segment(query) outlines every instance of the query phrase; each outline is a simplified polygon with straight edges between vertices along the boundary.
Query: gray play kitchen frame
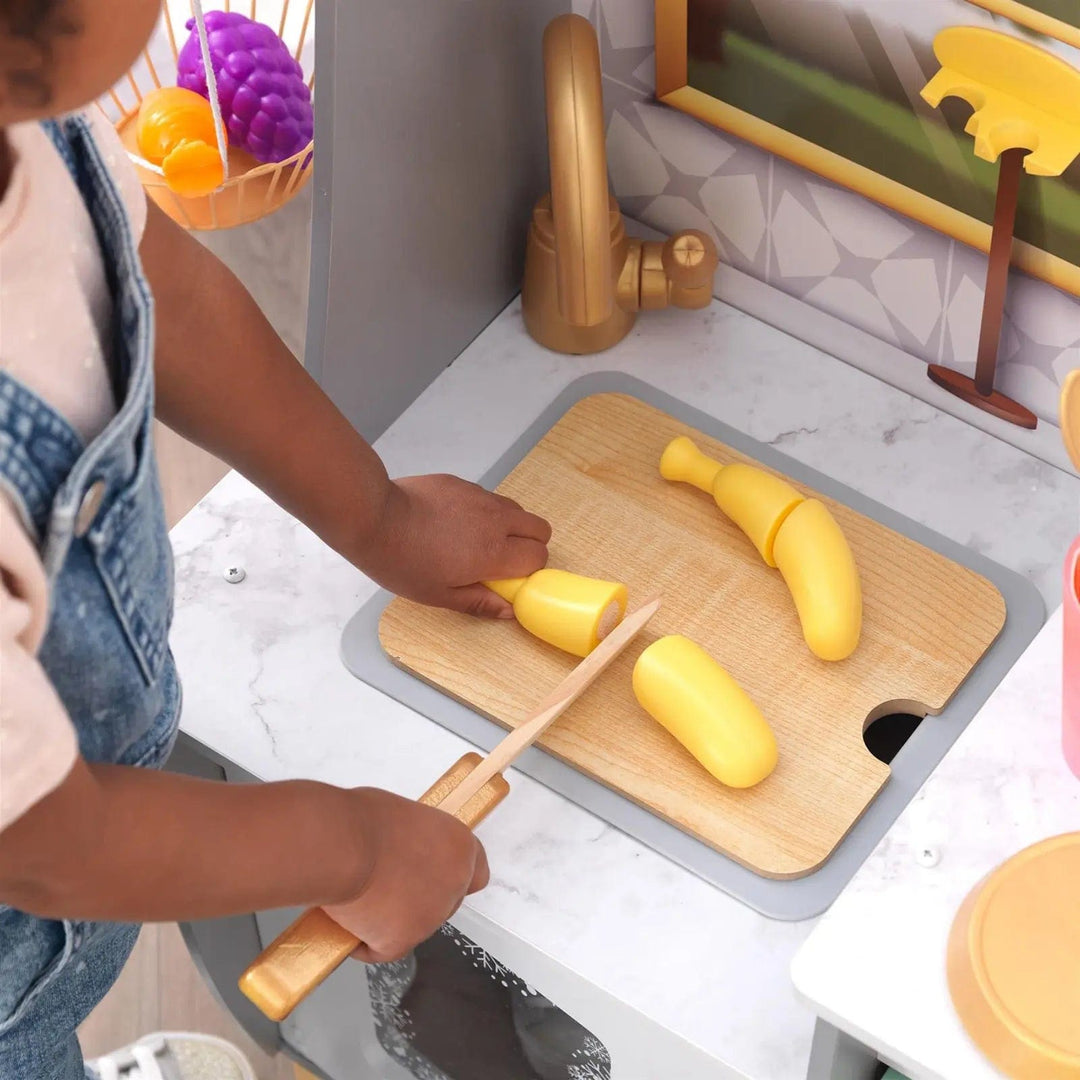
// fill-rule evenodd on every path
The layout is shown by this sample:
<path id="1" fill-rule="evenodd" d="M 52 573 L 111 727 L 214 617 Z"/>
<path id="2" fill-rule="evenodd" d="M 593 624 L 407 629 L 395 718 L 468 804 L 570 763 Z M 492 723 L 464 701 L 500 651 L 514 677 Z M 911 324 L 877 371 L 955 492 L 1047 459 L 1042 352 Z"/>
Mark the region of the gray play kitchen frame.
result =
<path id="1" fill-rule="evenodd" d="M 619 393 L 639 398 L 761 463 L 846 505 L 989 579 L 1002 593 L 1008 614 L 1000 635 L 940 714 L 922 721 L 893 760 L 888 782 L 821 868 L 800 879 L 775 880 L 760 876 L 539 748 L 526 750 L 515 767 L 767 916 L 796 922 L 825 912 L 1042 626 L 1046 612 L 1037 588 L 1021 576 L 807 466 L 631 376 L 613 372 L 588 375 L 567 386 L 480 480 L 491 489 L 501 482 L 574 403 L 594 394 Z M 381 648 L 378 635 L 379 618 L 392 596 L 382 590 L 359 610 L 342 633 L 342 657 L 348 669 L 361 680 L 487 751 L 506 735 L 505 729 L 393 664 Z"/>

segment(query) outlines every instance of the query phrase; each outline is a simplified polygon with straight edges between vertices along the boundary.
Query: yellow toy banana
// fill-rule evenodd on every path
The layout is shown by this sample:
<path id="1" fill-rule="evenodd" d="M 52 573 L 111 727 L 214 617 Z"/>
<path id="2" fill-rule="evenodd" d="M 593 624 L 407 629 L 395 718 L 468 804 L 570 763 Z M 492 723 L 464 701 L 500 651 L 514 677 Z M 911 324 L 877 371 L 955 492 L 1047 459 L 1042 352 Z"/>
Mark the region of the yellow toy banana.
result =
<path id="1" fill-rule="evenodd" d="M 626 609 L 627 589 L 623 584 L 594 579 L 546 567 L 528 577 L 484 582 L 487 586 L 512 604 L 517 621 L 536 637 L 576 656 L 585 657 L 621 622 Z"/>
<path id="2" fill-rule="evenodd" d="M 807 500 L 789 483 L 762 469 L 739 462 L 724 466 L 706 456 L 685 436 L 671 441 L 661 457 L 660 470 L 664 479 L 690 483 L 713 496 L 719 508 L 744 531 L 769 566 L 779 568 L 794 599 L 806 643 L 817 657 L 830 661 L 844 660 L 856 649 L 860 638 L 862 618 L 861 588 L 856 563 L 844 535 L 828 509 L 817 500 Z"/>
<path id="3" fill-rule="evenodd" d="M 786 518 L 776 534 L 773 550 L 774 558 L 794 600 L 806 641 L 812 652 L 823 660 L 838 661 L 850 656 L 858 645 L 861 631 L 862 603 L 858 571 L 849 546 L 835 519 L 823 503 L 816 500 L 805 500 L 797 505 Z"/>
<path id="4" fill-rule="evenodd" d="M 633 691 L 640 705 L 665 728 L 720 782 L 733 788 L 747 788 L 762 782 L 775 768 L 779 754 L 775 736 L 756 705 L 730 674 L 701 647 L 680 634 L 661 638 L 642 651 L 633 671 Z"/>

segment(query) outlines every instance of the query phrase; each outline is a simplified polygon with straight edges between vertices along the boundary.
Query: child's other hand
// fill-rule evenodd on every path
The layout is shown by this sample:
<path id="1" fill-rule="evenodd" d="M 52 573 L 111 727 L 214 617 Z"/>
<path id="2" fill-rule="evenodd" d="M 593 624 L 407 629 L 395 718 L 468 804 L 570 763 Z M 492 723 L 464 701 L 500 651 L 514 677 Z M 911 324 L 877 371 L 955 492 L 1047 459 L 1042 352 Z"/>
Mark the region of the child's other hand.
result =
<path id="1" fill-rule="evenodd" d="M 453 609 L 475 615 L 511 618 L 511 605 L 479 583 L 483 581 L 526 576 L 546 565 L 550 525 L 512 500 L 450 475 L 427 475 L 401 479 L 392 483 L 377 533 L 355 561 L 367 573 L 390 591 L 425 604 Z"/>
<path id="2" fill-rule="evenodd" d="M 385 962 L 399 958 L 433 934 L 457 910 L 465 896 L 486 887 L 490 875 L 483 846 L 461 822 L 444 812 L 378 789 L 363 788 L 352 791 L 365 840 L 364 851 L 370 854 L 366 881 L 356 899 L 324 908 L 331 916 L 363 942 L 354 955 L 367 962 Z"/>

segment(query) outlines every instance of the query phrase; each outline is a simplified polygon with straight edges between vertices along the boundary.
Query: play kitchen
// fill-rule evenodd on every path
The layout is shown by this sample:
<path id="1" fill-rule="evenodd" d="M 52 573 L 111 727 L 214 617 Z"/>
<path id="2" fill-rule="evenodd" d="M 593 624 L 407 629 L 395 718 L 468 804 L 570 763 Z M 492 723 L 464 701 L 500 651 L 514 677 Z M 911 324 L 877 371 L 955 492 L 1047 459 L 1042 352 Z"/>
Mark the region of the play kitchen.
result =
<path id="1" fill-rule="evenodd" d="M 911 1079 L 1080 1078 L 1080 915 L 1070 883 L 1080 878 L 1080 541 L 1061 571 L 1076 530 L 1080 484 L 1061 451 L 1080 446 L 1080 374 L 1063 380 L 1059 421 L 1024 430 L 935 386 L 912 356 L 784 291 L 732 268 L 737 245 L 699 211 L 670 240 L 624 217 L 617 194 L 648 219 L 646 166 L 634 166 L 626 148 L 670 154 L 671 205 L 689 205 L 687 175 L 725 182 L 730 138 L 637 96 L 632 140 L 619 100 L 641 71 L 619 67 L 635 33 L 601 2 L 586 19 L 541 3 L 527 16 L 490 0 L 481 30 L 468 3 L 450 4 L 418 38 L 405 11 L 379 15 L 387 58 L 407 45 L 427 58 L 486 34 L 484 58 L 532 55 L 497 108 L 469 109 L 471 79 L 443 65 L 445 102 L 462 107 L 453 151 L 430 120 L 448 184 L 480 146 L 547 132 L 551 166 L 504 175 L 478 227 L 495 244 L 498 222 L 528 224 L 522 296 L 481 245 L 460 246 L 454 205 L 385 186 L 358 204 L 354 181 L 372 166 L 403 170 L 425 136 L 348 108 L 381 63 L 350 5 L 334 8 L 333 36 L 316 29 L 319 68 L 335 73 L 316 105 L 316 137 L 334 138 L 315 227 L 311 342 L 317 376 L 377 446 L 393 474 L 451 470 L 505 493 L 553 522 L 550 567 L 524 580 L 487 583 L 513 604 L 516 621 L 485 622 L 383 595 L 239 477 L 230 475 L 174 532 L 180 590 L 174 647 L 182 668 L 219 671 L 225 649 L 233 674 L 191 681 L 176 768 L 237 781 L 307 775 L 343 785 L 378 784 L 441 807 L 479 830 L 492 863 L 492 883 L 404 961 L 368 968 L 347 959 L 358 943 L 319 909 L 189 925 L 184 934 L 225 1003 L 255 1038 L 330 1080 L 707 1080 L 876 1080 L 889 1065 Z M 710 25 L 740 58 L 764 62 L 737 0 L 725 16 L 662 0 L 656 7 L 658 83 L 665 78 L 663 50 Z M 356 240 L 394 199 L 426 204 L 375 275 Z M 382 394 L 379 350 L 412 350 Z M 453 286 L 474 321 L 434 305 L 432 289 Z M 764 242 L 784 252 L 785 191 Z M 415 251 L 457 250 L 461 263 L 417 265 Z M 383 154 L 360 153 L 347 134 L 362 132 Z M 870 260 L 871 239 L 836 235 Z M 246 569 L 239 585 L 216 572 L 227 562 Z M 767 175 L 785 184 L 778 156 Z"/>

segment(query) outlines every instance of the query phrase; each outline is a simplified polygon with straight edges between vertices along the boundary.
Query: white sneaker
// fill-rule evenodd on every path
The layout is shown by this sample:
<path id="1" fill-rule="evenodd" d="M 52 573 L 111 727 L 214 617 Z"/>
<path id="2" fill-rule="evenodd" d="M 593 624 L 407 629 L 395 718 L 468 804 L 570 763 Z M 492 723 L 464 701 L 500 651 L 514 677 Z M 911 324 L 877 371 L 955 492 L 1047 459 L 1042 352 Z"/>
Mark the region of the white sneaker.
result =
<path id="1" fill-rule="evenodd" d="M 252 1066 L 244 1054 L 234 1045 L 220 1038 L 189 1032 L 159 1032 L 145 1036 L 134 1043 L 87 1063 L 101 1080 L 256 1080 Z"/>

